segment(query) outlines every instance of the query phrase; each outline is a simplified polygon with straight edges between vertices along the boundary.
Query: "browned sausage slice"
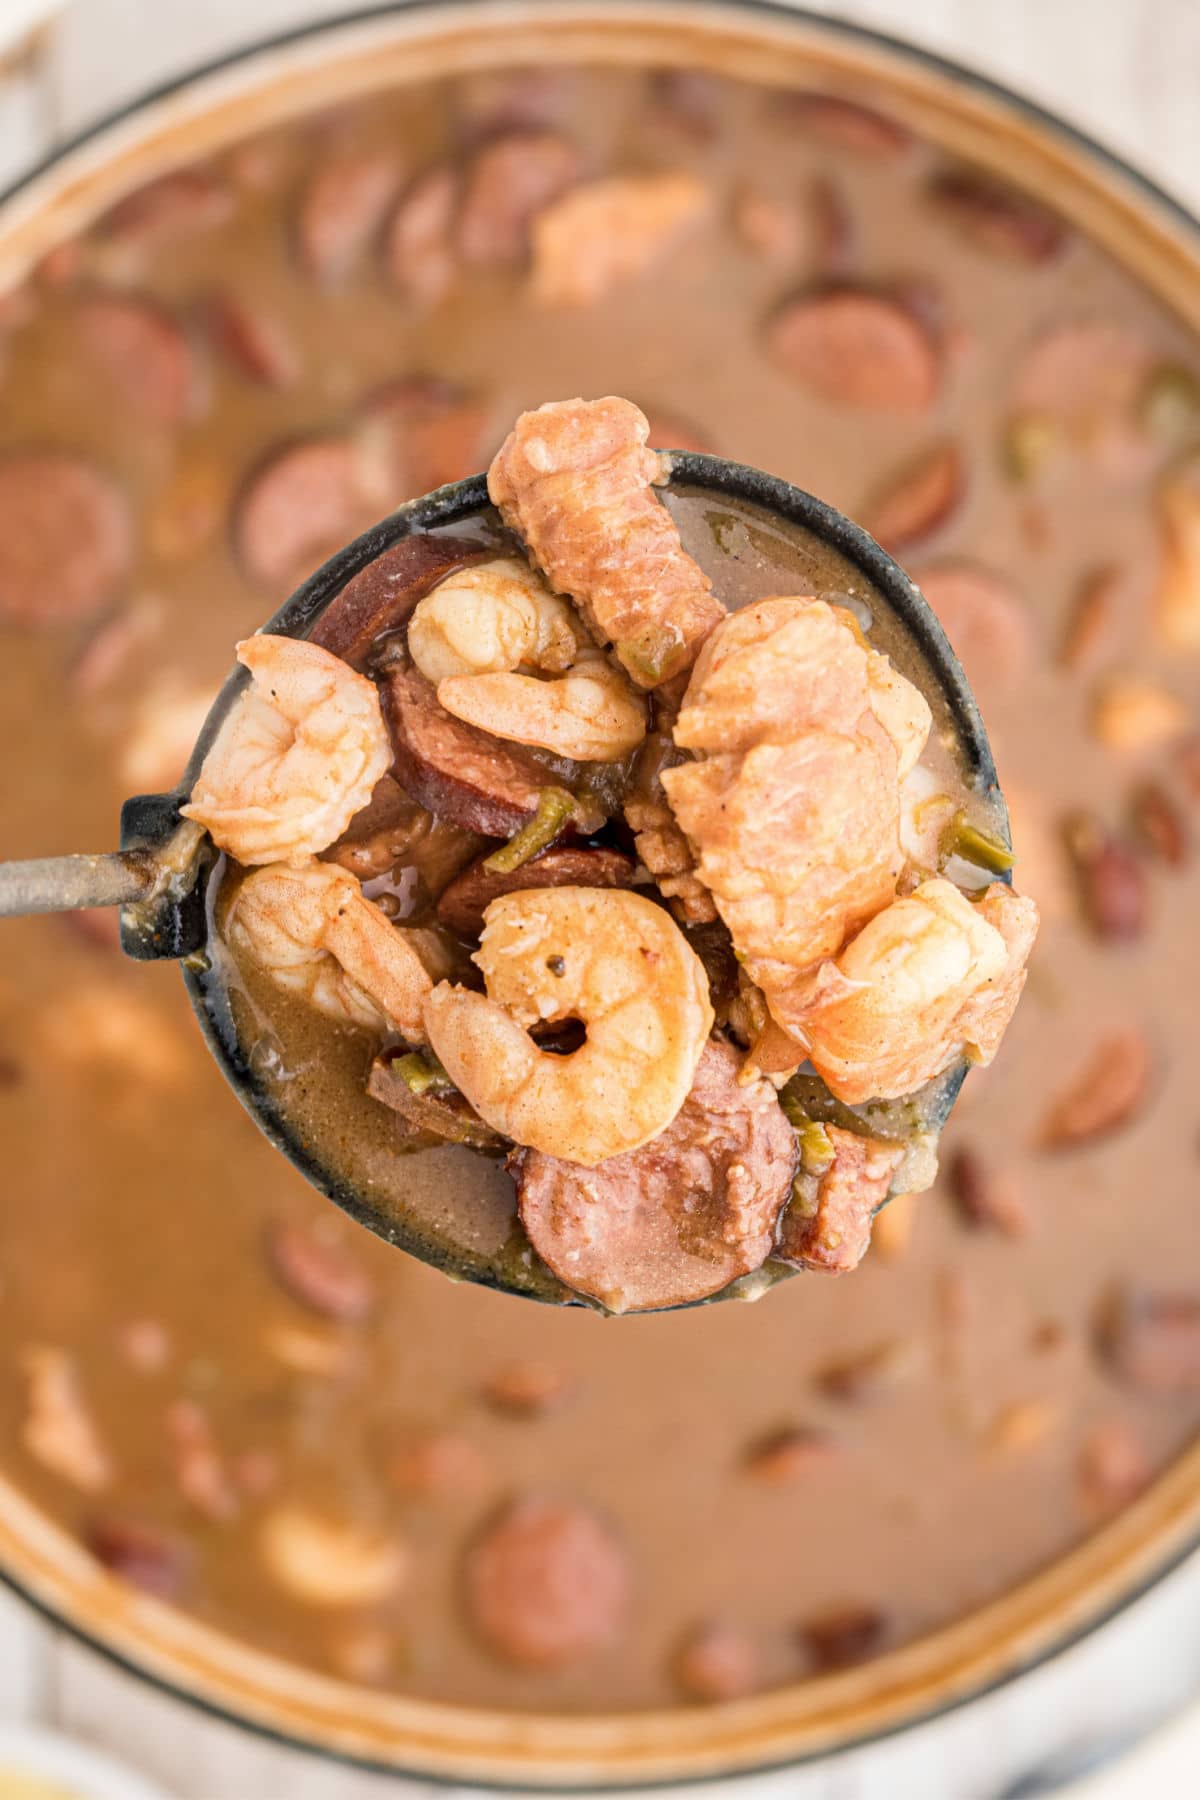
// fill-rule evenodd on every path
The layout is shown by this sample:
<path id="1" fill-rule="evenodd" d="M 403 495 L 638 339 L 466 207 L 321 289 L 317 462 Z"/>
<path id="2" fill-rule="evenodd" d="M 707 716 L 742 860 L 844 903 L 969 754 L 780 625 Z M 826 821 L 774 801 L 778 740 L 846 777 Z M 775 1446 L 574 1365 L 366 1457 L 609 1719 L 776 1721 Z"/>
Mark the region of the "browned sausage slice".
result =
<path id="1" fill-rule="evenodd" d="M 388 224 L 383 247 L 383 264 L 390 280 L 401 293 L 422 304 L 431 305 L 439 300 L 453 281 L 459 264 L 453 234 L 462 178 L 454 165 L 439 161 L 417 175 L 401 197 Z"/>
<path id="2" fill-rule="evenodd" d="M 780 95 L 774 108 L 776 115 L 806 137 L 838 150 L 844 150 L 881 160 L 891 160 L 903 155 L 912 144 L 911 133 L 900 122 L 859 103 L 831 93 L 799 90 Z"/>
<path id="3" fill-rule="evenodd" d="M 565 191 L 578 178 L 579 152 L 571 140 L 552 130 L 525 129 L 503 132 L 478 148 L 468 167 L 457 231 L 459 247 L 465 263 L 484 266 L 515 261 L 527 254 L 530 223 L 535 214 Z"/>
<path id="4" fill-rule="evenodd" d="M 361 663 L 380 634 L 400 628 L 427 592 L 455 570 L 493 554 L 475 541 L 453 537 L 421 534 L 402 539 L 354 576 L 317 620 L 309 640 L 354 665 Z"/>
<path id="5" fill-rule="evenodd" d="M 621 1312 L 668 1307 L 702 1299 L 761 1265 L 773 1249 L 776 1221 L 790 1193 L 797 1158 L 795 1135 L 769 1082 L 737 1083 L 741 1060 L 729 1046 L 712 1039 L 701 1057 L 692 1091 L 674 1121 L 649 1143 L 588 1169 L 535 1151 L 521 1150 L 511 1159 L 522 1222 L 536 1251 L 563 1283 Z"/>
<path id="6" fill-rule="evenodd" d="M 600 887 L 628 887 L 633 884 L 636 868 L 635 860 L 616 849 L 578 845 L 555 845 L 507 874 L 488 870 L 485 858 L 471 865 L 450 883 L 438 900 L 437 915 L 440 923 L 463 938 L 477 937 L 483 929 L 483 913 L 494 898 L 517 890 L 553 886 Z"/>
<path id="7" fill-rule="evenodd" d="M 80 298 L 75 312 L 82 344 L 125 402 L 143 418 L 159 425 L 174 425 L 194 410 L 199 393 L 198 374 L 190 345 L 179 323 L 162 307 L 149 299 L 128 294 L 94 292 Z"/>
<path id="8" fill-rule="evenodd" d="M 208 331 L 216 348 L 244 377 L 266 386 L 281 389 L 294 385 L 300 371 L 296 347 L 277 318 L 232 291 L 213 294 L 203 309 Z"/>
<path id="9" fill-rule="evenodd" d="M 401 174 L 392 151 L 367 151 L 328 162 L 315 172 L 302 196 L 297 217 L 297 239 L 300 258 L 306 270 L 322 284 L 331 285 L 343 279 L 380 228 Z"/>
<path id="10" fill-rule="evenodd" d="M 359 454 L 348 440 L 330 437 L 296 441 L 275 450 L 251 473 L 237 503 L 233 527 L 236 549 L 247 572 L 257 583 L 281 595 L 376 519 L 381 507 L 365 490 Z"/>
<path id="11" fill-rule="evenodd" d="M 908 306 L 895 297 L 856 287 L 835 287 L 789 301 L 776 315 L 768 328 L 768 349 L 785 373 L 830 403 L 901 413 L 921 412 L 933 404 L 940 378 L 940 352 L 933 334 Z"/>
<path id="12" fill-rule="evenodd" d="M 64 451 L 17 451 L 0 458 L 0 623 L 23 626 L 53 626 L 97 615 L 129 572 L 132 558 L 132 528 L 130 510 L 124 494 L 111 479 L 82 458 Z"/>
<path id="13" fill-rule="evenodd" d="M 231 216 L 235 198 L 226 183 L 208 169 L 193 167 L 171 171 L 130 193 L 110 210 L 101 223 L 101 233 L 111 241 L 140 248 L 155 248 L 167 241 L 217 226 Z"/>
<path id="14" fill-rule="evenodd" d="M 392 669 L 383 686 L 383 698 L 396 750 L 395 773 L 406 790 L 434 815 L 485 836 L 509 837 L 535 816 L 542 788 L 559 784 L 553 774 L 521 750 L 450 716 L 439 704 L 433 687 L 414 670 Z"/>
<path id="15" fill-rule="evenodd" d="M 1011 188 L 987 174 L 964 168 L 943 170 L 932 178 L 929 188 L 930 199 L 965 236 L 980 247 L 1010 259 L 1032 265 L 1050 262 L 1065 246 L 1069 232 L 1064 220 L 1030 197 Z"/>
<path id="16" fill-rule="evenodd" d="M 965 485 L 962 453 L 955 442 L 944 442 L 931 448 L 890 476 L 862 510 L 861 522 L 885 549 L 893 552 L 927 537 L 947 520 L 962 500 Z"/>
<path id="17" fill-rule="evenodd" d="M 994 689 L 997 684 L 1014 679 L 1028 666 L 1033 650 L 1031 627 L 1024 605 L 1005 577 L 983 566 L 955 560 L 932 565 L 916 572 L 913 577 L 945 631 L 972 684 L 982 690 Z"/>
<path id="18" fill-rule="evenodd" d="M 360 431 L 367 453 L 378 462 L 382 480 L 394 505 L 480 471 L 486 459 L 485 442 L 489 433 L 490 409 L 477 395 L 441 377 L 417 374 L 403 376 L 371 392 L 360 405 Z"/>
<path id="19" fill-rule="evenodd" d="M 488 1524 L 467 1551 L 463 1573 L 466 1606 L 471 1625 L 490 1649 L 507 1661 L 532 1668 L 560 1668 L 591 1655 L 618 1638 L 628 1610 L 630 1579 L 627 1555 L 621 1542 L 595 1513 L 581 1504 L 524 1495 L 512 1501 Z"/>

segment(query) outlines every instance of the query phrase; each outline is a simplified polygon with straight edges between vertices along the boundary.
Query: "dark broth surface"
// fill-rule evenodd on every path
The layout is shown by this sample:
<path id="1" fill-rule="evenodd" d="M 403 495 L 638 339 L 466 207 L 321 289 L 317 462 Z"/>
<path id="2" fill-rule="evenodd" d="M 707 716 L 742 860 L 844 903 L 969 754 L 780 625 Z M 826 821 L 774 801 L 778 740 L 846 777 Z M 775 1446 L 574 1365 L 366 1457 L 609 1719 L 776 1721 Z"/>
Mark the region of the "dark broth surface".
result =
<path id="1" fill-rule="evenodd" d="M 1112 1361 L 1095 1323 L 1114 1288 L 1173 1292 L 1195 1307 L 1195 997 L 1200 988 L 1195 874 L 1145 852 L 1128 822 L 1141 783 L 1159 783 L 1189 835 L 1196 824 L 1174 741 L 1117 749 L 1092 724 L 1097 682 L 1114 669 L 1168 687 L 1196 716 L 1197 666 L 1155 643 L 1148 621 L 1161 558 L 1152 496 L 1174 442 L 1150 441 L 1104 477 L 1070 450 L 1015 480 L 1006 425 L 1029 344 L 1050 326 L 1087 317 L 1120 326 L 1155 366 L 1200 369 L 1196 346 L 1123 269 L 1075 237 L 1041 265 L 990 254 L 929 202 L 930 148 L 874 157 L 819 140 L 757 90 L 706 88 L 702 129 L 682 125 L 661 84 L 633 72 L 563 73 L 545 89 L 593 171 L 692 168 L 713 186 L 711 219 L 651 272 L 576 313 L 532 307 L 523 272 L 470 270 L 431 306 L 396 295 L 366 251 L 328 288 L 297 269 L 294 216 L 310 171 L 363 145 L 393 146 L 408 170 L 464 148 L 479 94 L 433 87 L 297 126 L 215 167 L 237 198 L 229 215 L 145 248 L 100 230 L 34 290 L 28 319 L 11 325 L 2 377 L 0 449 L 48 442 L 80 450 L 117 474 L 136 511 L 140 558 L 109 623 L 3 634 L 3 851 L 27 856 L 112 843 L 120 798 L 173 783 L 237 639 L 273 610 L 287 587 L 255 584 L 232 547 L 233 499 L 266 453 L 296 435 L 344 435 L 381 383 L 419 374 L 453 382 L 479 411 L 457 475 L 484 467 L 508 421 L 549 395 L 627 393 L 657 418 L 652 442 L 691 440 L 777 473 L 859 517 L 881 483 L 937 440 L 954 445 L 967 471 L 963 498 L 902 558 L 919 573 L 946 562 L 988 567 L 1011 595 L 1027 648 L 1014 658 L 954 636 L 987 714 L 1028 886 L 1046 917 L 1026 997 L 997 1066 L 969 1081 L 947 1145 L 1018 1198 L 1005 1227 L 969 1224 L 947 1177 L 847 1280 L 792 1280 L 762 1303 L 611 1323 L 452 1285 L 340 1219 L 262 1140 L 212 1069 L 175 970 L 123 964 L 101 920 L 34 919 L 0 934 L 0 1110 L 8 1173 L 0 1226 L 0 1414 L 6 1478 L 104 1556 L 214 1625 L 309 1666 L 452 1702 L 582 1711 L 677 1701 L 672 1659 L 682 1633 L 713 1617 L 749 1634 L 764 1684 L 804 1677 L 820 1661 L 804 1626 L 847 1607 L 873 1621 L 859 1647 L 888 1647 L 991 1598 L 1079 1540 L 1192 1437 L 1200 1414 L 1196 1360 L 1165 1388 Z M 625 1636 L 586 1664 L 537 1675 L 498 1662 L 467 1631 L 458 1603 L 462 1549 L 504 1496 L 534 1488 L 577 1498 L 610 1518 L 628 1546 L 635 1598 Z M 810 211 L 814 181 L 841 209 L 843 280 L 917 286 L 936 317 L 943 376 L 935 402 L 913 414 L 840 407 L 789 378 L 763 349 L 764 324 L 786 295 L 829 276 L 828 234 Z M 154 296 L 196 343 L 201 379 L 193 411 L 171 426 L 143 418 L 97 370 L 79 323 L 82 299 L 97 283 Z M 372 1605 L 320 1605 L 282 1582 L 263 1550 L 272 1515 L 291 1504 L 410 1546 L 408 1582 Z M 1118 1130 L 1053 1155 L 1034 1148 L 1047 1107 L 1117 1032 L 1141 1034 L 1153 1057 L 1153 1081 Z M 1098 937 L 1077 899 L 1057 829 L 1081 809 L 1118 836 L 1146 906 L 1120 943 Z M 257 305 L 292 338 L 297 378 L 275 387 L 251 380 L 206 338 L 202 305 L 216 288 Z M 31 1427 L 31 1355 L 61 1351 L 100 1452 L 86 1480 L 67 1479 Z M 432 1429 L 468 1441 L 478 1477 L 421 1497 L 398 1475 L 407 1445 Z M 1083 580 L 1112 566 L 1101 643 L 1081 670 L 1059 667 L 1057 646 Z M 497 1235 L 507 1216 L 506 1186 L 474 1158 L 428 1156 L 430 1206 L 459 1180 Z M 796 217 L 782 256 L 750 250 L 729 219 L 747 183 Z M 825 1434 L 829 1452 L 777 1483 L 746 1466 L 762 1439 L 792 1427 Z M 1098 1432 L 1124 1434 L 1126 1477 L 1095 1479 Z M 333 1263 L 367 1301 L 339 1312 L 311 1268 Z M 284 1226 L 304 1235 L 308 1281 L 267 1251 Z M 537 1376 L 552 1400 L 522 1409 L 511 1396 Z"/>

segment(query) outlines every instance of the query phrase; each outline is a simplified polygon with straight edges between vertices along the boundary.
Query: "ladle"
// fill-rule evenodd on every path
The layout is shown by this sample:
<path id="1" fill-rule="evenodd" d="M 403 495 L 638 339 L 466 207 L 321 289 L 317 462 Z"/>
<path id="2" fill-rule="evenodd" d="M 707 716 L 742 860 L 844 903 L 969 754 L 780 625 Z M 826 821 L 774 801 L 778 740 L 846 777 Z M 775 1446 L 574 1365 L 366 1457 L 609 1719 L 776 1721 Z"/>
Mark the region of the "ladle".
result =
<path id="1" fill-rule="evenodd" d="M 131 797 L 122 807 L 120 851 L 0 864 L 0 916 L 120 906 L 121 948 L 135 960 L 177 959 L 208 1045 L 236 1094 L 271 1141 L 315 1186 L 366 1227 L 454 1277 L 557 1303 L 577 1303 L 580 1297 L 559 1286 L 529 1253 L 500 1267 L 425 1239 L 323 1165 L 277 1108 L 232 1030 L 230 1019 L 205 982 L 207 937 L 206 878 L 217 854 L 204 831 L 179 816 L 205 755 L 248 676 L 239 668 L 227 679 L 209 713 L 179 785 L 169 793 Z M 876 589 L 938 686 L 956 740 L 961 783 L 981 797 L 995 835 L 1007 840 L 1007 818 L 983 721 L 962 669 L 935 617 L 910 577 L 860 526 L 812 495 L 755 469 L 696 452 L 673 453 L 668 490 L 699 492 L 746 504 L 803 530 L 843 556 Z M 477 519 L 489 506 L 485 475 L 478 475 L 411 501 L 331 556 L 285 603 L 263 627 L 267 632 L 302 638 L 353 577 L 409 534 Z M 748 1298 L 792 1271 L 770 1264 L 713 1296 Z M 948 1113 L 966 1070 L 957 1068 L 938 1087 L 936 1127 Z"/>

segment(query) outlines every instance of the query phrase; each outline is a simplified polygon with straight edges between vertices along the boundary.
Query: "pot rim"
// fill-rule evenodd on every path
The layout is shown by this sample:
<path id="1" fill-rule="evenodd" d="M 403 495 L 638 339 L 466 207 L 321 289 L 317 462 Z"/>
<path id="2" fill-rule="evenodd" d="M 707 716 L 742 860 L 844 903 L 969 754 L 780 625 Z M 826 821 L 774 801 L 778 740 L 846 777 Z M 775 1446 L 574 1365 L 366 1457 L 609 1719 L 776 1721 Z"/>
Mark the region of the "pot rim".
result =
<path id="1" fill-rule="evenodd" d="M 407 1702 L 426 1719 L 424 1732 L 393 1722 L 390 1732 L 366 1717 L 369 1695 L 256 1652 L 116 1583 L 19 1490 L 0 1477 L 0 1579 L 55 1626 L 168 1696 L 277 1743 L 353 1766 L 452 1785 L 466 1781 L 502 1792 L 617 1790 L 720 1780 L 844 1755 L 940 1717 L 999 1689 L 1078 1644 L 1155 1587 L 1200 1546 L 1200 1443 L 1194 1443 L 1162 1470 L 1146 1494 L 1106 1526 L 985 1605 L 848 1673 L 819 1677 L 724 1706 L 600 1715 L 514 1713 L 428 1702 Z M 73 160 L 99 149 L 114 163 L 131 125 L 183 136 L 182 123 L 155 119 L 155 111 L 194 98 L 200 118 L 220 112 L 224 77 L 241 77 L 241 91 L 263 98 L 285 52 L 325 48 L 344 64 L 371 31 L 407 38 L 482 16 L 490 37 L 507 20 L 574 22 L 612 33 L 686 26 L 694 47 L 732 32 L 765 45 L 773 34 L 791 41 L 799 56 L 840 48 L 857 75 L 882 72 L 881 85 L 925 82 L 913 106 L 976 114 L 975 126 L 1027 127 L 1032 134 L 1030 171 L 1055 157 L 1074 169 L 1078 210 L 1088 213 L 1087 178 L 1103 178 L 1090 230 L 1123 206 L 1135 230 L 1160 240 L 1159 294 L 1200 323 L 1200 223 L 1178 199 L 1087 133 L 972 68 L 890 34 L 774 0 L 385 0 L 381 4 L 296 27 L 217 56 L 132 98 L 62 144 L 0 194 L 0 238 L 21 213 L 58 223 L 34 253 L 98 210 L 71 181 Z M 799 1721 L 761 1717 L 801 1694 L 824 1701 Z M 709 1728 L 673 1745 L 652 1735 L 663 1724 Z M 238 1683 L 265 1672 L 285 1674 L 288 1685 L 249 1691 Z M 972 1657 L 958 1640 L 988 1624 L 990 1640 Z M 66 200 L 66 224 L 46 205 L 55 177 Z M 346 1695 L 360 1701 L 356 1724 L 347 1724 Z M 225 1665 L 214 1673 L 213 1644 L 224 1648 Z M 197 149 L 186 143 L 174 162 L 190 161 Z M 312 1707 L 307 1721 L 297 1713 L 306 1691 Z M 855 1702 L 849 1689 L 865 1680 L 869 1690 Z"/>

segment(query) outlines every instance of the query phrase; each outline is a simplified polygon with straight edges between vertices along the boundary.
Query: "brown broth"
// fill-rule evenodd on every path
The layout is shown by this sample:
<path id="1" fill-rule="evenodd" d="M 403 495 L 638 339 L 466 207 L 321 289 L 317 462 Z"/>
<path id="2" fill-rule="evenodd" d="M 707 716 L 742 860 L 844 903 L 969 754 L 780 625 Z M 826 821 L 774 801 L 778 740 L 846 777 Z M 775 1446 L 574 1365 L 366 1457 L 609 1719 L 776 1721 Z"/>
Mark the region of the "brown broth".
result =
<path id="1" fill-rule="evenodd" d="M 763 1303 L 612 1323 L 451 1285 L 339 1219 L 261 1139 L 213 1072 L 173 969 L 129 966 L 77 919 L 19 920 L 0 933 L 0 1105 L 9 1201 L 0 1214 L 3 1472 L 51 1515 L 86 1537 L 101 1518 L 130 1517 L 188 1547 L 179 1603 L 237 1636 L 320 1669 L 346 1671 L 365 1630 L 380 1633 L 379 1682 L 449 1702 L 586 1711 L 675 1701 L 670 1655 L 687 1626 L 714 1615 L 746 1628 L 760 1648 L 764 1682 L 797 1679 L 811 1667 L 796 1626 L 831 1606 L 876 1607 L 892 1644 L 973 1608 L 1067 1549 L 1097 1523 L 1078 1470 L 1092 1428 L 1124 1423 L 1157 1469 L 1195 1433 L 1200 1393 L 1151 1394 L 1116 1380 L 1094 1351 L 1094 1314 L 1115 1283 L 1194 1292 L 1196 873 L 1146 862 L 1151 920 L 1135 942 L 1100 943 L 1080 915 L 1056 834 L 1065 813 L 1084 807 L 1123 831 L 1132 787 L 1150 773 L 1189 805 L 1166 748 L 1119 756 L 1088 729 L 1094 674 L 1065 675 L 1054 655 L 1078 583 L 1104 562 L 1120 571 L 1098 669 L 1129 667 L 1198 704 L 1197 665 L 1156 646 L 1146 624 L 1159 553 L 1151 496 L 1168 447 L 1099 486 L 1084 458 L 1065 456 L 1024 486 L 1005 474 L 1001 443 L 1022 353 L 1038 329 L 1083 314 L 1127 325 L 1156 361 L 1200 371 L 1198 348 L 1129 273 L 1082 239 L 1043 268 L 996 260 L 964 240 L 922 198 L 932 150 L 881 163 L 804 140 L 751 88 L 718 91 L 716 132 L 700 144 L 666 123 L 655 90 L 636 72 L 576 76 L 568 116 L 595 168 L 695 167 L 721 190 L 715 222 L 652 274 L 577 315 L 536 313 L 517 274 L 477 274 L 427 311 L 397 301 L 365 254 L 342 287 L 326 293 L 296 271 L 290 220 L 305 171 L 355 142 L 395 142 L 411 167 L 453 144 L 445 89 L 388 97 L 273 138 L 274 184 L 217 225 L 145 257 L 88 240 L 83 272 L 150 291 L 189 318 L 215 281 L 254 298 L 291 328 L 303 370 L 293 389 L 257 387 L 213 357 L 206 410 L 177 429 L 146 428 L 101 385 L 74 329 L 75 288 L 46 291 L 7 345 L 0 448 L 51 441 L 90 452 L 121 476 L 140 520 L 141 561 L 118 610 L 133 620 L 128 647 L 105 680 L 80 680 L 88 631 L 3 632 L 3 851 L 24 856 L 112 843 L 124 794 L 171 785 L 234 641 L 279 602 L 240 570 L 227 535 L 229 499 L 269 446 L 298 433 L 340 429 L 364 393 L 398 374 L 439 373 L 479 392 L 490 422 L 476 467 L 520 408 L 552 395 L 622 393 L 688 421 L 721 453 L 775 471 L 854 515 L 883 478 L 937 436 L 954 439 L 968 458 L 967 499 L 908 563 L 967 557 L 1002 574 L 1026 610 L 1034 651 L 1024 671 L 979 682 L 1027 878 L 1047 917 L 1026 997 L 996 1068 L 969 1081 L 949 1138 L 1016 1182 L 1030 1219 L 1024 1236 L 966 1228 L 945 1183 L 917 1203 L 912 1239 L 894 1261 L 876 1253 L 848 1280 L 793 1280 Z M 937 405 L 920 418 L 837 409 L 786 380 L 762 350 L 760 326 L 782 297 L 817 273 L 811 243 L 781 267 L 735 245 L 722 206 L 736 182 L 755 180 L 797 205 L 816 176 L 835 182 L 855 228 L 855 275 L 875 284 L 918 276 L 939 291 L 947 369 Z M 607 1512 L 628 1541 L 637 1597 L 628 1635 L 608 1653 L 558 1675 L 523 1674 L 486 1655 L 464 1627 L 457 1598 L 461 1547 L 503 1494 L 548 1485 Z M 261 1521 L 284 1498 L 403 1535 L 414 1551 L 408 1587 L 373 1609 L 321 1609 L 281 1587 L 261 1555 Z M 1156 1056 L 1151 1097 L 1120 1133 L 1055 1157 L 1032 1147 L 1047 1104 L 1114 1027 L 1144 1029 Z M 25 1356 L 35 1345 L 65 1348 L 112 1468 L 106 1484 L 80 1491 L 29 1450 Z M 264 1257 L 264 1232 L 284 1219 L 344 1248 L 375 1291 L 370 1320 L 338 1325 L 298 1303 Z M 412 1430 L 450 1424 L 478 1448 L 486 1470 L 478 1490 L 420 1503 L 397 1492 L 393 1459 Z M 181 1491 L 166 1414 L 183 1397 L 203 1405 L 237 1501 L 233 1517 L 209 1518 Z M 793 1485 L 762 1487 L 742 1471 L 747 1446 L 790 1423 L 829 1430 L 837 1452 Z M 503 1415 L 481 1397 L 499 1365 L 528 1359 L 562 1373 L 563 1398 L 536 1418 Z M 897 1346 L 892 1378 L 871 1401 L 831 1399 L 820 1371 L 882 1345 Z M 186 556 L 164 547 L 165 496 L 188 480 L 214 500 L 212 526 Z M 130 1361 L 130 1327 L 147 1320 L 161 1333 L 161 1360 Z M 257 1496 L 231 1473 L 253 1451 L 275 1484 Z M 1041 1408 L 1042 1432 L 996 1429 L 1012 1406 Z M 180 741 L 156 743 L 145 716 L 154 696 Z M 496 1232 L 509 1202 L 496 1186 Z"/>

